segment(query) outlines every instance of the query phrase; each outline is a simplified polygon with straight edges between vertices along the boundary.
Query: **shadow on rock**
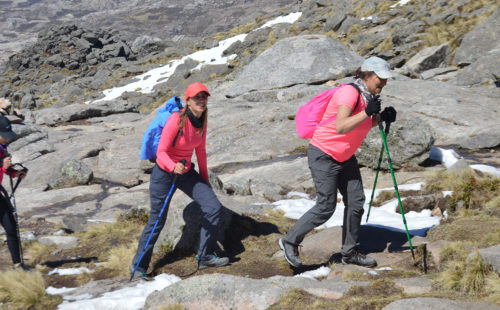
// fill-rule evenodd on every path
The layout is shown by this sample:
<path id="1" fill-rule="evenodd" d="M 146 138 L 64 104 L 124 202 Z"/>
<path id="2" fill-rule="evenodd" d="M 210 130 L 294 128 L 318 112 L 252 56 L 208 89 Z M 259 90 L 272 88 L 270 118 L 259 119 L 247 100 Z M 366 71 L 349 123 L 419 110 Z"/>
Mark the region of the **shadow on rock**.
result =
<path id="1" fill-rule="evenodd" d="M 66 264 L 75 263 L 89 263 L 93 261 L 97 261 L 99 257 L 81 257 L 83 258 L 69 259 L 64 259 L 52 261 L 46 261 L 41 264 L 51 268 L 55 268 L 60 267 Z"/>
<path id="2" fill-rule="evenodd" d="M 215 253 L 220 256 L 229 256 L 231 263 L 240 260 L 236 256 L 244 252 L 245 248 L 242 241 L 249 236 L 261 236 L 275 233 L 279 233 L 278 227 L 272 223 L 260 222 L 246 215 L 241 215 L 223 206 L 222 209 L 221 220 L 219 223 L 218 245 Z M 198 249 L 200 232 L 203 215 L 200 207 L 196 202 L 192 202 L 184 208 L 183 217 L 185 224 L 182 230 L 182 235 L 172 251 L 168 253 L 154 264 L 154 269 L 160 268 L 166 265 L 190 256 L 196 253 Z"/>
<path id="3" fill-rule="evenodd" d="M 367 225 L 362 225 L 360 228 L 360 234 L 359 238 L 360 242 L 360 251 L 364 253 L 382 252 L 386 251 L 393 252 L 401 252 L 409 249 L 409 245 L 407 245 L 408 240 L 407 236 L 405 232 L 399 232 L 387 229 L 383 226 Z M 411 234 L 410 238 L 414 237 Z"/>

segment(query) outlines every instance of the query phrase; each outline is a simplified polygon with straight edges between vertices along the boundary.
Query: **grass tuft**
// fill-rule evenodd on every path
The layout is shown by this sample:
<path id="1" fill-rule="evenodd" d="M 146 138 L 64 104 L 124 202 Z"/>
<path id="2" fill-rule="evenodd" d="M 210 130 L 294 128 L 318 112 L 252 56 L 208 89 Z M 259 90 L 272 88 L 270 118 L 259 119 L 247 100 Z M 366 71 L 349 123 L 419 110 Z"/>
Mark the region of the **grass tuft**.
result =
<path id="1" fill-rule="evenodd" d="M 108 260 L 104 263 L 103 267 L 111 270 L 118 276 L 127 276 L 130 272 L 128 268 L 129 266 L 128 262 L 131 262 L 136 252 L 137 248 L 137 242 L 130 244 L 122 244 L 116 247 L 112 248 L 109 252 L 108 256 Z"/>
<path id="2" fill-rule="evenodd" d="M 45 284 L 41 273 L 37 272 L 27 272 L 20 270 L 12 270 L 0 273 L 0 302 L 8 304 L 12 304 L 12 308 L 21 307 L 19 308 L 27 309 L 36 305 L 46 296 L 45 289 Z"/>
<path id="3" fill-rule="evenodd" d="M 456 242 L 452 243 L 443 249 L 440 254 L 440 258 L 439 259 L 441 264 L 443 264 L 452 261 L 463 261 L 466 259 L 468 252 L 465 247 L 464 242 Z"/>
<path id="4" fill-rule="evenodd" d="M 488 266 L 483 261 L 479 253 L 480 252 L 476 252 L 468 262 L 466 268 L 464 276 L 460 282 L 462 291 L 471 295 L 476 295 L 480 293 L 483 289 L 485 282 L 485 276 L 488 272 Z"/>

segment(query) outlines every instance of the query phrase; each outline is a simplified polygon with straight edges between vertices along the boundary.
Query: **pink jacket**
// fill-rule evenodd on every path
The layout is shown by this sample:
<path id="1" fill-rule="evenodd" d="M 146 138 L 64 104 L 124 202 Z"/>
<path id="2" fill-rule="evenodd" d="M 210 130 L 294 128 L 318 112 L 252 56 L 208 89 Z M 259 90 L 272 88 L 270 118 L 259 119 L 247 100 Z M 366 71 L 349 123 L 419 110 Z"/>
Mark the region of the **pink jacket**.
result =
<path id="1" fill-rule="evenodd" d="M 175 147 L 172 147 L 174 139 L 177 134 L 181 116 L 180 113 L 173 113 L 168 119 L 163 129 L 161 137 L 158 146 L 156 156 L 157 156 L 156 161 L 160 168 L 168 172 L 172 172 L 179 161 L 185 158 L 187 171 L 191 168 L 191 161 L 193 150 L 195 150 L 199 168 L 199 173 L 204 180 L 208 181 L 207 157 L 206 152 L 206 127 L 202 135 L 198 134 L 198 129 L 193 126 L 187 117 L 183 129 L 183 133 L 178 135 L 175 143 Z"/>

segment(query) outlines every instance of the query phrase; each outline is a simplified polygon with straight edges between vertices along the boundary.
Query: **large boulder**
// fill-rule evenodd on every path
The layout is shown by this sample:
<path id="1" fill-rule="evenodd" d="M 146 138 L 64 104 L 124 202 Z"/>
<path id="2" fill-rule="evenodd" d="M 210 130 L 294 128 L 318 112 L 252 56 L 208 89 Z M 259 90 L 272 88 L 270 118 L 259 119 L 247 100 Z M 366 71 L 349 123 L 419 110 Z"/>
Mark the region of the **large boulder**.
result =
<path id="1" fill-rule="evenodd" d="M 60 167 L 55 171 L 49 181 L 49 186 L 51 189 L 60 188 L 70 187 L 80 185 L 86 185 L 92 180 L 93 176 L 92 170 L 87 166 L 79 160 L 75 159 L 71 159 L 62 162 Z"/>
<path id="2" fill-rule="evenodd" d="M 447 44 L 441 44 L 443 45 L 429 47 L 419 52 L 411 58 L 408 61 L 403 68 L 413 73 L 420 73 L 427 70 L 439 67 L 446 64 L 446 58 L 449 52 L 449 48 Z"/>
<path id="3" fill-rule="evenodd" d="M 456 52 L 452 63 L 458 65 L 465 65 L 473 63 L 481 57 L 485 55 L 490 51 L 500 48 L 500 9 L 497 9 L 491 16 L 471 31 L 465 35 L 459 47 Z"/>
<path id="4" fill-rule="evenodd" d="M 226 97 L 234 97 L 252 91 L 288 87 L 297 84 L 303 84 L 318 83 L 343 77 L 352 73 L 361 65 L 363 58 L 348 49 L 339 42 L 322 35 L 305 35 L 282 39 L 261 54 L 254 60 L 246 66 L 233 83 L 234 87 L 229 88 Z"/>
<path id="5" fill-rule="evenodd" d="M 289 277 L 277 276 L 260 280 L 223 274 L 208 274 L 187 279 L 173 284 L 160 291 L 156 291 L 148 296 L 143 309 L 161 309 L 169 305 L 180 305 L 185 309 L 267 309 L 273 304 L 279 301 L 282 295 L 292 288 L 297 288 L 319 297 L 330 299 L 338 299 L 344 296 L 353 285 L 366 286 L 367 282 L 339 282 L 333 279 L 319 281 L 302 277 Z"/>
<path id="6" fill-rule="evenodd" d="M 411 118 L 413 119 L 399 120 L 391 124 L 389 134 L 385 135 L 392 162 L 392 166 L 396 169 L 400 168 L 405 164 L 419 164 L 428 158 L 429 151 L 434 142 L 434 131 L 427 122 L 419 118 Z M 356 153 L 356 157 L 361 165 L 373 168 L 377 168 L 382 142 L 381 134 L 379 128 L 375 127 L 369 133 Z M 388 161 L 384 160 L 381 166 L 382 169 L 389 169 L 388 165 Z M 386 152 L 384 148 L 383 158 L 386 158 Z"/>
<path id="7" fill-rule="evenodd" d="M 461 71 L 459 73 L 456 78 L 457 85 L 465 86 L 486 84 L 490 84 L 499 85 L 500 81 L 500 50 L 498 49 L 488 53 L 485 55 L 480 57 L 475 61 Z"/>
<path id="8" fill-rule="evenodd" d="M 482 310 L 495 310 L 500 309 L 499 307 L 490 304 L 479 302 L 469 302 L 459 301 L 443 298 L 419 297 L 415 298 L 402 299 L 392 302 L 381 310 L 421 310 L 419 309 L 438 310 L 444 309 L 451 310 L 465 310 L 469 309 Z"/>

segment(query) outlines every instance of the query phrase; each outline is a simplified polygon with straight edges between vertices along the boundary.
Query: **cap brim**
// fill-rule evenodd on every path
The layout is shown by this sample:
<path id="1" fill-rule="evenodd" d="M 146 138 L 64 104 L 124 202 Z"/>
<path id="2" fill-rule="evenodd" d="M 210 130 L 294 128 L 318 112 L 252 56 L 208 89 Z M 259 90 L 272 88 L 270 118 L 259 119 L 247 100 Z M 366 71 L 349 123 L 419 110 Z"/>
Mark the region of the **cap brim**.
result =
<path id="1" fill-rule="evenodd" d="M 392 72 L 385 70 L 378 70 L 380 71 L 375 71 L 375 73 L 378 77 L 382 79 L 386 79 L 394 77 L 394 74 L 393 76 Z"/>
<path id="2" fill-rule="evenodd" d="M 17 137 L 17 136 L 13 131 L 9 131 L 7 132 L 0 132 L 0 136 L 4 137 L 3 138 L 11 140 Z"/>

